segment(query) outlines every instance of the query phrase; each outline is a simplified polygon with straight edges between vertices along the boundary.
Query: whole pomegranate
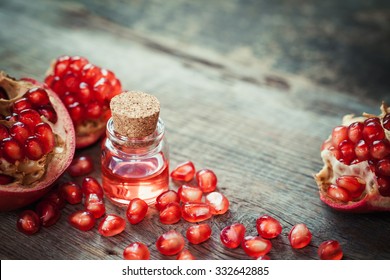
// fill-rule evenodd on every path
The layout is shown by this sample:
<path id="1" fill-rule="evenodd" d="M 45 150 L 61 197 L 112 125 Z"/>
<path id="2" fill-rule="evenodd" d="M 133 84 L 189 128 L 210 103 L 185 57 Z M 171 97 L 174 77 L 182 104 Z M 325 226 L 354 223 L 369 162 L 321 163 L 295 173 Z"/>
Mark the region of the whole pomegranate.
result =
<path id="1" fill-rule="evenodd" d="M 320 172 L 314 176 L 319 187 L 319 191 L 321 200 L 333 208 L 344 211 L 355 212 L 386 211 L 390 211 L 390 109 L 384 102 L 381 107 L 381 114 L 378 116 L 364 113 L 362 117 L 355 117 L 352 115 L 348 115 L 343 118 L 342 125 L 333 129 L 332 133 L 329 137 L 323 144 L 321 148 L 321 156 L 324 162 L 324 166 Z"/>
<path id="2" fill-rule="evenodd" d="M 61 56 L 53 62 L 49 70 L 45 79 L 45 83 L 58 95 L 65 105 L 72 119 L 76 133 L 76 148 L 81 148 L 86 147 L 96 142 L 105 132 L 105 125 L 111 115 L 109 107 L 109 103 L 112 97 L 122 92 L 121 83 L 110 70 L 104 69 L 92 64 L 85 58 L 77 56 Z"/>
<path id="3" fill-rule="evenodd" d="M 17 209 L 35 201 L 48 191 L 53 182 L 64 172 L 72 160 L 75 149 L 75 135 L 69 114 L 59 98 L 49 89 L 31 79 L 17 80 L 0 71 L 0 211 Z"/>

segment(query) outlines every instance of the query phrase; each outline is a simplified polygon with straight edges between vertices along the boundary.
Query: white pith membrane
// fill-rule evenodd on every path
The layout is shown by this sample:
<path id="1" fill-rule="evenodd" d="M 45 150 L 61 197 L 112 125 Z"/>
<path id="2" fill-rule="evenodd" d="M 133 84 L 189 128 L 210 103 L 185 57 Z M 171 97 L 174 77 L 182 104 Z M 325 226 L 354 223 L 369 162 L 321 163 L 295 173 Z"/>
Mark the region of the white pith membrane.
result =
<path id="1" fill-rule="evenodd" d="M 66 136 L 62 135 L 58 132 L 59 126 L 54 125 L 43 116 L 41 116 L 42 121 L 50 125 L 53 131 L 55 138 L 55 147 L 52 152 L 48 153 L 38 160 L 31 160 L 26 157 L 21 161 L 16 161 L 13 163 L 8 162 L 5 158 L 0 158 L 0 174 L 4 174 L 15 178 L 14 182 L 4 186 L 10 189 L 14 187 L 32 188 L 47 175 L 49 163 L 54 161 L 60 166 L 50 169 L 49 171 L 53 171 L 61 169 L 61 160 L 67 157 L 66 144 L 64 140 Z M 11 108 L 13 103 L 20 98 L 31 88 L 37 87 L 38 86 L 26 81 L 17 81 L 0 71 L 0 85 L 7 93 L 10 100 L 0 99 L 0 113 L 6 116 L 11 114 Z M 15 121 L 0 120 L 0 123 L 10 128 Z M 53 97 L 49 95 L 50 101 L 57 114 L 59 114 L 53 101 Z"/>
<path id="2" fill-rule="evenodd" d="M 319 188 L 320 196 L 323 201 L 334 208 L 341 210 L 354 210 L 355 206 L 362 208 L 355 210 L 360 211 L 383 210 L 390 209 L 390 197 L 385 197 L 380 194 L 378 188 L 379 186 L 375 174 L 371 169 L 367 161 L 363 161 L 355 164 L 347 165 L 337 160 L 333 153 L 329 149 L 324 149 L 321 153 L 324 165 L 320 172 L 314 176 Z M 327 195 L 327 190 L 331 184 L 336 184 L 336 179 L 343 175 L 349 175 L 358 176 L 364 180 L 366 184 L 365 189 L 360 197 L 359 197 L 347 202 L 342 202 L 332 198 Z M 383 126 L 383 117 L 388 113 L 390 113 L 390 108 L 386 104 L 382 103 L 381 108 L 381 114 L 378 116 L 365 113 L 360 117 L 354 117 L 354 115 L 347 115 L 343 117 L 342 124 L 344 126 L 348 126 L 355 122 L 363 122 L 368 118 L 379 117 Z M 390 140 L 390 131 L 384 129 L 385 134 L 387 139 Z M 330 140 L 331 136 L 327 139 Z"/>

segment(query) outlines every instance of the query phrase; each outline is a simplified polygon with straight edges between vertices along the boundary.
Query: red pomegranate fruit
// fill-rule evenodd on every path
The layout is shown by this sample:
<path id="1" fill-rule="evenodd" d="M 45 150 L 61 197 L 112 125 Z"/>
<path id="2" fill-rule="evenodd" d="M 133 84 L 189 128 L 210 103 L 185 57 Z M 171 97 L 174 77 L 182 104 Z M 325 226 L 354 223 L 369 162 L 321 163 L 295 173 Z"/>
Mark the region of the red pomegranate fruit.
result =
<path id="1" fill-rule="evenodd" d="M 104 134 L 106 123 L 110 116 L 109 103 L 112 97 L 120 93 L 122 90 L 121 84 L 112 71 L 104 69 L 90 63 L 87 59 L 77 56 L 61 56 L 53 62 L 49 70 L 45 79 L 45 83 L 55 92 L 56 92 L 65 105 L 72 119 L 76 133 L 76 148 L 81 148 L 86 147 L 94 143 Z"/>
<path id="2" fill-rule="evenodd" d="M 25 206 L 35 201 L 48 192 L 50 188 L 57 179 L 68 167 L 73 157 L 75 149 L 75 134 L 71 119 L 61 100 L 51 90 L 31 79 L 17 80 L 0 71 L 0 88 L 2 93 L 0 97 L 0 211 L 9 211 Z"/>
<path id="3" fill-rule="evenodd" d="M 377 116 L 365 113 L 360 117 L 355 117 L 352 115 L 347 115 L 343 118 L 342 125 L 334 128 L 332 133 L 329 137 L 323 144 L 321 148 L 321 156 L 324 162 L 324 166 L 320 172 L 314 176 L 319 188 L 320 199 L 332 208 L 342 211 L 353 212 L 390 211 L 390 109 L 384 102 L 381 107 L 381 114 Z"/>

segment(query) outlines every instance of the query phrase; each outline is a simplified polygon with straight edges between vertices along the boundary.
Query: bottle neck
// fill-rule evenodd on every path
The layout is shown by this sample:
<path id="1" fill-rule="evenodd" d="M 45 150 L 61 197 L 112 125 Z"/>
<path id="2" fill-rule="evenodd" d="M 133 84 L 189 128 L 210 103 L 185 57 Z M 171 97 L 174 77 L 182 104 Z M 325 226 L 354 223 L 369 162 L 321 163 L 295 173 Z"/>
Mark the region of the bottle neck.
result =
<path id="1" fill-rule="evenodd" d="M 124 152 L 131 153 L 146 153 L 152 150 L 158 146 L 164 137 L 165 131 L 165 127 L 164 123 L 160 117 L 159 119 L 155 131 L 151 134 L 147 136 L 138 138 L 137 137 L 131 138 L 122 135 L 118 133 L 114 130 L 113 120 L 114 119 L 110 118 L 107 123 L 106 130 L 106 136 L 112 143 L 116 148 Z"/>

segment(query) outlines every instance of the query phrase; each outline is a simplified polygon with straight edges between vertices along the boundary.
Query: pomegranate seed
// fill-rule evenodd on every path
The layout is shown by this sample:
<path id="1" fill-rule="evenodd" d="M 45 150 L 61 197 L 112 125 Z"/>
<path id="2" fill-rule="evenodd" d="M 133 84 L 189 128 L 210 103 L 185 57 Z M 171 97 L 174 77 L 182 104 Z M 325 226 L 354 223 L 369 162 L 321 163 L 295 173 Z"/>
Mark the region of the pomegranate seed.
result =
<path id="1" fill-rule="evenodd" d="M 25 124 L 21 122 L 15 122 L 10 128 L 10 136 L 20 144 L 23 145 L 29 136 L 31 136 L 31 134 L 29 130 Z"/>
<path id="2" fill-rule="evenodd" d="M 101 78 L 94 84 L 93 88 L 94 96 L 97 101 L 101 103 L 104 103 L 105 99 L 107 98 L 111 88 L 109 81 L 105 78 Z"/>
<path id="3" fill-rule="evenodd" d="M 156 242 L 156 247 L 161 254 L 166 255 L 168 256 L 177 254 L 184 248 L 185 242 L 183 237 L 181 234 L 174 230 L 170 230 L 159 237 Z"/>
<path id="4" fill-rule="evenodd" d="M 74 227 L 82 231 L 87 231 L 91 230 L 94 226 L 96 222 L 96 220 L 93 214 L 87 211 L 83 210 L 79 210 L 71 214 L 68 219 L 69 223 Z"/>
<path id="5" fill-rule="evenodd" d="M 80 186 L 73 182 L 66 182 L 60 186 L 60 190 L 62 195 L 67 202 L 71 204 L 76 204 L 81 203 L 82 199 L 82 192 Z"/>
<path id="6" fill-rule="evenodd" d="M 341 156 L 341 152 L 339 150 L 332 146 L 333 147 L 329 148 L 329 151 L 331 151 L 336 159 L 340 160 Z"/>
<path id="7" fill-rule="evenodd" d="M 32 109 L 25 109 L 19 113 L 19 121 L 23 123 L 28 127 L 30 131 L 34 131 L 36 125 L 38 125 L 42 121 L 40 116 L 38 112 Z"/>
<path id="8" fill-rule="evenodd" d="M 81 105 L 77 102 L 74 103 L 69 105 L 67 108 L 72 120 L 76 123 L 80 122 L 83 118 L 83 109 Z"/>
<path id="9" fill-rule="evenodd" d="M 293 226 L 289 233 L 288 238 L 292 248 L 297 249 L 303 248 L 307 246 L 311 241 L 312 235 L 310 231 L 307 227 L 306 225 L 301 223 L 302 224 L 297 224 Z"/>
<path id="10" fill-rule="evenodd" d="M 327 194 L 328 196 L 335 200 L 342 202 L 347 202 L 352 200 L 352 199 L 349 193 L 346 189 L 338 187 L 337 185 L 331 185 L 328 187 Z"/>
<path id="11" fill-rule="evenodd" d="M 272 246 L 271 242 L 268 240 L 258 236 L 254 237 L 255 236 L 246 236 L 242 242 L 241 246 L 246 254 L 251 257 L 256 258 L 260 257 L 265 255 L 271 250 Z"/>
<path id="12" fill-rule="evenodd" d="M 240 223 L 235 223 L 231 225 L 226 227 L 221 231 L 220 236 L 221 241 L 223 245 L 229 248 L 236 248 L 240 245 L 243 240 L 245 235 L 246 229 L 244 225 Z"/>
<path id="13" fill-rule="evenodd" d="M 46 90 L 42 88 L 36 87 L 37 88 L 32 88 L 28 90 L 24 96 L 33 106 L 41 106 L 46 105 L 50 103 L 49 97 Z"/>
<path id="14" fill-rule="evenodd" d="M 342 250 L 338 241 L 334 240 L 329 240 L 321 243 L 318 249 L 318 254 L 321 260 L 341 260 L 343 256 L 343 254 Z"/>
<path id="15" fill-rule="evenodd" d="M 26 157 L 32 160 L 38 160 L 43 157 L 44 153 L 43 154 L 43 149 L 38 138 L 34 136 L 31 136 L 27 138 L 24 146 L 24 150 Z"/>
<path id="16" fill-rule="evenodd" d="M 203 191 L 199 188 L 186 185 L 182 185 L 178 190 L 178 194 L 181 202 L 201 202 L 203 194 Z"/>
<path id="17" fill-rule="evenodd" d="M 190 161 L 188 161 L 178 165 L 171 173 L 170 175 L 173 180 L 188 182 L 192 180 L 195 174 L 195 168 L 194 164 Z"/>
<path id="18" fill-rule="evenodd" d="M 128 220 L 131 224 L 136 224 L 142 221 L 146 215 L 147 211 L 148 211 L 148 207 L 147 203 L 143 200 L 139 198 L 135 198 L 130 201 L 126 211 L 126 215 Z"/>
<path id="19" fill-rule="evenodd" d="M 378 161 L 377 165 L 377 169 L 379 174 L 385 176 L 390 176 L 390 158 L 385 158 L 387 159 L 383 159 L 379 161 Z"/>
<path id="20" fill-rule="evenodd" d="M 36 212 L 38 216 L 40 219 L 42 226 L 47 227 L 54 225 L 59 219 L 61 215 L 61 213 L 57 206 L 52 203 L 49 201 L 42 200 L 36 207 Z"/>
<path id="21" fill-rule="evenodd" d="M 102 186 L 100 184 L 95 178 L 88 176 L 83 179 L 81 187 L 82 189 L 83 194 L 86 196 L 90 194 L 96 194 L 99 198 L 103 198 L 104 193 L 103 192 Z"/>
<path id="22" fill-rule="evenodd" d="M 94 166 L 92 158 L 88 156 L 78 156 L 74 158 L 67 171 L 72 177 L 83 176 L 88 174 L 92 172 L 94 168 Z"/>
<path id="23" fill-rule="evenodd" d="M 23 150 L 18 142 L 9 138 L 4 138 L 0 143 L 0 152 L 3 156 L 8 162 L 13 163 L 18 160 L 22 160 L 24 158 L 24 154 Z"/>
<path id="24" fill-rule="evenodd" d="M 340 160 L 342 160 L 345 164 L 349 165 L 356 156 L 354 151 L 355 145 L 351 142 L 348 140 L 343 140 L 339 145 L 339 151 L 341 152 L 341 156 Z"/>
<path id="25" fill-rule="evenodd" d="M 125 219 L 121 218 L 121 217 L 114 214 L 110 214 L 106 216 L 105 216 L 103 220 L 100 223 L 98 229 L 99 233 L 104 236 L 107 237 L 113 236 L 119 234 L 125 230 L 126 224 L 126 223 Z"/>
<path id="26" fill-rule="evenodd" d="M 126 260 L 149 260 L 150 258 L 150 253 L 148 247 L 144 244 L 140 242 L 134 242 L 130 244 L 124 249 L 123 256 L 123 258 Z"/>
<path id="27" fill-rule="evenodd" d="M 371 156 L 375 159 L 382 159 L 386 157 L 390 152 L 389 144 L 387 140 L 379 140 L 373 142 L 370 148 L 370 152 Z"/>
<path id="28" fill-rule="evenodd" d="M 379 177 L 377 178 L 378 184 L 378 190 L 381 195 L 385 197 L 390 197 L 390 178 L 388 177 Z"/>
<path id="29" fill-rule="evenodd" d="M 63 56 L 59 58 L 58 58 L 55 65 L 54 70 L 55 75 L 59 76 L 65 74 L 65 73 L 68 68 L 70 60 L 70 57 L 68 56 Z"/>
<path id="30" fill-rule="evenodd" d="M 91 92 L 87 83 L 83 82 L 81 82 L 79 86 L 79 91 L 78 98 L 81 103 L 86 104 L 87 104 L 92 100 L 93 96 Z M 73 103 L 72 101 L 70 104 Z"/>
<path id="31" fill-rule="evenodd" d="M 189 250 L 185 249 L 181 251 L 178 255 L 176 259 L 177 260 L 194 260 L 196 259 Z"/>
<path id="32" fill-rule="evenodd" d="M 1 124 L 0 125 L 0 140 L 2 140 L 9 137 L 10 135 L 8 128 L 5 125 Z"/>
<path id="33" fill-rule="evenodd" d="M 97 102 L 94 102 L 87 104 L 86 109 L 86 114 L 87 118 L 93 119 L 97 119 L 100 118 L 103 112 L 102 106 L 98 103 Z"/>
<path id="34" fill-rule="evenodd" d="M 336 179 L 336 185 L 341 188 L 345 189 L 348 192 L 352 199 L 355 198 L 359 197 L 365 189 L 366 184 L 365 181 L 361 178 L 357 176 L 345 175 L 343 175 Z"/>
<path id="35" fill-rule="evenodd" d="M 103 216 L 105 213 L 106 212 L 105 205 L 102 198 L 97 195 L 98 194 L 93 193 L 90 193 L 85 195 L 85 199 L 84 204 L 86 210 L 92 214 L 95 218 L 99 218 Z"/>
<path id="36" fill-rule="evenodd" d="M 12 110 L 13 110 L 13 112 L 18 114 L 22 111 L 26 109 L 31 109 L 32 107 L 31 103 L 25 98 L 24 97 L 14 102 Z"/>
<path id="37" fill-rule="evenodd" d="M 390 130 L 390 113 L 388 113 L 384 116 L 383 121 L 383 126 L 386 130 Z"/>
<path id="38" fill-rule="evenodd" d="M 27 235 L 31 235 L 39 231 L 40 227 L 40 219 L 36 212 L 35 212 L 31 210 L 24 210 L 18 217 L 17 223 L 17 227 L 19 231 Z"/>
<path id="39" fill-rule="evenodd" d="M 203 224 L 199 224 L 190 226 L 187 230 L 186 232 L 186 236 L 189 242 L 193 244 L 199 244 L 208 240 L 210 237 L 212 233 L 212 229 L 211 228 L 208 224 L 204 223 Z"/>
<path id="40" fill-rule="evenodd" d="M 57 115 L 55 111 L 51 105 L 46 105 L 39 108 L 38 109 L 39 114 L 43 116 L 49 121 L 55 124 L 56 123 L 58 119 Z"/>
<path id="41" fill-rule="evenodd" d="M 166 224 L 174 224 L 180 221 L 181 217 L 181 208 L 179 203 L 175 202 L 171 202 L 160 212 L 159 216 L 161 223 Z"/>
<path id="42" fill-rule="evenodd" d="M 3 174 L 0 174 L 0 185 L 6 185 L 11 183 L 14 182 L 15 179 L 11 176 Z"/>
<path id="43" fill-rule="evenodd" d="M 182 216 L 186 221 L 195 223 L 196 222 L 200 222 L 208 219 L 212 216 L 211 212 L 210 207 L 209 205 L 205 203 L 187 202 L 182 205 Z"/>
<path id="44" fill-rule="evenodd" d="M 53 204 L 59 209 L 63 209 L 65 207 L 66 203 L 66 202 L 64 198 L 61 193 L 57 190 L 53 190 L 55 191 L 50 191 L 44 198 L 44 200 L 48 201 Z"/>
<path id="45" fill-rule="evenodd" d="M 275 238 L 280 235 L 282 231 L 282 227 L 278 220 L 268 215 L 261 215 L 256 221 L 256 228 L 259 235 L 264 238 L 270 239 Z"/>
<path id="46" fill-rule="evenodd" d="M 348 128 L 344 126 L 338 126 L 333 129 L 331 137 L 332 140 L 331 140 L 334 147 L 339 147 L 340 143 L 345 140 L 348 140 Z"/>
<path id="47" fill-rule="evenodd" d="M 362 161 L 368 160 L 370 156 L 369 147 L 364 140 L 360 140 L 355 147 L 355 153 L 358 159 Z"/>
<path id="48" fill-rule="evenodd" d="M 85 65 L 86 65 L 89 63 L 87 59 L 83 57 L 77 56 L 72 56 L 74 57 L 70 57 L 70 59 L 69 70 L 72 72 L 81 72 L 81 71 Z"/>
<path id="49" fill-rule="evenodd" d="M 47 154 L 54 150 L 55 144 L 55 137 L 53 132 L 52 129 L 49 124 L 45 123 L 39 123 L 35 128 L 35 134 L 41 143 L 44 154 Z"/>
<path id="50" fill-rule="evenodd" d="M 208 192 L 212 192 L 216 189 L 217 183 L 217 177 L 213 171 L 208 169 L 201 169 L 203 170 L 199 170 L 196 174 L 196 179 L 198 183 L 198 185 L 201 189 L 202 191 L 206 193 Z"/>
<path id="51" fill-rule="evenodd" d="M 88 83 L 89 84 L 94 84 L 98 79 L 101 75 L 101 73 L 100 68 L 92 64 L 88 64 L 84 66 L 82 70 L 82 79 L 83 81 Z"/>
<path id="52" fill-rule="evenodd" d="M 210 210 L 211 214 L 216 215 L 218 215 L 223 214 L 227 212 L 229 208 L 229 200 L 222 194 L 218 192 L 212 192 L 208 194 L 207 194 L 205 198 L 206 203 L 210 205 Z"/>
<path id="53" fill-rule="evenodd" d="M 349 140 L 353 143 L 356 143 L 362 139 L 363 139 L 363 130 L 364 126 L 363 123 L 359 122 L 353 122 L 348 128 L 348 136 Z"/>
<path id="54" fill-rule="evenodd" d="M 62 100 L 63 100 L 63 102 L 67 107 L 71 105 L 77 101 L 75 95 L 69 92 L 67 92 L 65 96 L 64 96 Z"/>
<path id="55" fill-rule="evenodd" d="M 367 121 L 372 119 L 367 119 L 364 124 L 363 134 L 364 140 L 366 140 L 367 143 L 372 143 L 377 140 L 382 140 L 385 136 L 384 130 L 383 129 L 379 121 L 379 118 L 377 122 L 376 120 L 369 121 Z M 377 119 L 377 118 L 373 118 L 376 119 Z"/>
<path id="56" fill-rule="evenodd" d="M 168 204 L 172 202 L 176 202 L 179 203 L 180 201 L 180 199 L 177 193 L 173 190 L 169 190 L 162 193 L 156 198 L 156 202 L 155 207 L 160 211 L 164 209 Z"/>

